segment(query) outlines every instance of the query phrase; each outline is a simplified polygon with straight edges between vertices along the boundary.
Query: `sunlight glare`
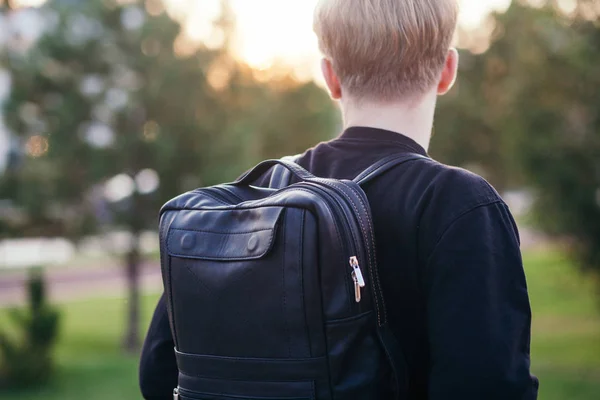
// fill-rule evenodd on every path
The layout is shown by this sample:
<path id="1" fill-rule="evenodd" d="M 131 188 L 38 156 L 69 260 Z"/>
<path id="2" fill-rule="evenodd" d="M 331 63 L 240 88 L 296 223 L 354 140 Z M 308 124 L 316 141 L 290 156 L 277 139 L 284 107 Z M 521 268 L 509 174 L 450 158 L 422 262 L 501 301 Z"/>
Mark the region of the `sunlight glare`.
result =
<path id="1" fill-rule="evenodd" d="M 14 3 L 16 7 L 36 7 L 40 6 L 48 0 L 14 0 Z"/>
<path id="2" fill-rule="evenodd" d="M 251 66 L 260 69 L 267 69 L 275 63 L 280 62 L 288 65 L 299 66 L 306 68 L 308 63 L 311 63 L 318 59 L 317 39 L 312 31 L 312 24 L 313 10 L 317 0 L 290 1 L 280 0 L 232 0 L 232 6 L 236 14 L 239 34 L 234 45 L 235 52 Z"/>
<path id="3" fill-rule="evenodd" d="M 236 18 L 237 32 L 233 44 L 234 54 L 257 70 L 268 70 L 277 65 L 283 65 L 291 68 L 299 79 L 309 79 L 320 76 L 319 60 L 320 56 L 316 37 L 312 30 L 313 11 L 318 0 L 229 0 Z M 465 29 L 473 29 L 479 26 L 490 11 L 504 12 L 510 4 L 512 0 L 461 0 L 461 10 L 459 22 Z M 192 38 L 200 40 L 208 34 L 206 27 L 217 11 L 214 6 L 219 0 L 197 0 L 194 6 L 186 10 L 189 16 L 187 32 Z M 169 0 L 173 5 L 187 2 L 184 0 Z"/>
<path id="4" fill-rule="evenodd" d="M 478 27 L 489 13 L 492 11 L 504 12 L 511 5 L 511 0 L 460 0 L 460 7 L 459 24 L 466 29 L 472 29 Z"/>

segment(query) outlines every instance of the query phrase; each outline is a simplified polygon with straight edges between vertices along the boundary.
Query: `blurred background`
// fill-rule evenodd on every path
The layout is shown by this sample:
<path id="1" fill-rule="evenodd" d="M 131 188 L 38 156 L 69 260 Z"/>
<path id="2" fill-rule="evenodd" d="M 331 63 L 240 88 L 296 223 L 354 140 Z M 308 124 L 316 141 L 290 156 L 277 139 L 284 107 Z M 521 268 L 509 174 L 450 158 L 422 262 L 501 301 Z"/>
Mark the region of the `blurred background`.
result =
<path id="1" fill-rule="evenodd" d="M 156 229 L 158 209 L 168 199 L 187 190 L 232 180 L 260 160 L 298 153 L 341 132 L 338 109 L 322 88 L 316 39 L 311 29 L 314 0 L 0 0 L 0 400 L 138 399 L 137 368 L 140 347 L 161 288 Z M 485 176 L 504 196 L 518 220 L 533 310 L 532 369 L 541 379 L 540 400 L 600 399 L 600 60 L 600 2 L 596 0 L 463 0 L 456 43 L 461 52 L 461 74 L 456 88 L 440 102 L 431 155 L 439 161 L 466 168 Z"/>

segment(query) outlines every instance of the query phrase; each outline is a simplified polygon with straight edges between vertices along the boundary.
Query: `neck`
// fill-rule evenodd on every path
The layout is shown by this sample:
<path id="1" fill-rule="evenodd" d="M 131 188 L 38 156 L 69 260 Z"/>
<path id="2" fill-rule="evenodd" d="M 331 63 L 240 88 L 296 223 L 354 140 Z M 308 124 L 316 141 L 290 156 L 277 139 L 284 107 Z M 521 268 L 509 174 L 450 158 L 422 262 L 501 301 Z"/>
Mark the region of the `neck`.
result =
<path id="1" fill-rule="evenodd" d="M 433 126 L 433 121 L 437 96 L 433 94 L 428 94 L 415 101 L 382 103 L 366 102 L 359 102 L 342 99 L 341 104 L 344 121 L 344 128 L 359 126 L 378 128 L 400 133 L 412 139 L 428 152 Z"/>

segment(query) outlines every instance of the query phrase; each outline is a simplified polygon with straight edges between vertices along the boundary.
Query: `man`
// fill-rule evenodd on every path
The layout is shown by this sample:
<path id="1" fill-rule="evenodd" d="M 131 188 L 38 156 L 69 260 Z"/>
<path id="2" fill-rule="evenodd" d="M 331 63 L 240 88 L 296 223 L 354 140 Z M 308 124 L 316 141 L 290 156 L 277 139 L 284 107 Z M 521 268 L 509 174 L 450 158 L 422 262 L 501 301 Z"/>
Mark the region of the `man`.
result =
<path id="1" fill-rule="evenodd" d="M 504 400 L 537 399 L 538 381 L 530 375 L 529 351 L 531 314 L 516 225 L 507 206 L 493 188 L 483 179 L 466 171 L 425 159 L 403 164 L 365 186 L 373 214 L 380 273 L 391 327 L 401 346 L 408 366 L 409 399 Z M 414 153 L 426 156 L 431 136 L 436 99 L 450 90 L 457 76 L 458 53 L 450 47 L 457 20 L 457 0 L 320 0 L 315 13 L 315 30 L 323 53 L 322 70 L 332 98 L 341 102 L 345 131 L 335 140 L 320 144 L 304 153 L 297 162 L 317 176 L 350 179 L 380 159 L 393 154 Z M 160 299 L 142 355 L 140 374 L 142 392 L 147 399 L 168 399 L 177 383 L 177 373 L 164 299 Z"/>

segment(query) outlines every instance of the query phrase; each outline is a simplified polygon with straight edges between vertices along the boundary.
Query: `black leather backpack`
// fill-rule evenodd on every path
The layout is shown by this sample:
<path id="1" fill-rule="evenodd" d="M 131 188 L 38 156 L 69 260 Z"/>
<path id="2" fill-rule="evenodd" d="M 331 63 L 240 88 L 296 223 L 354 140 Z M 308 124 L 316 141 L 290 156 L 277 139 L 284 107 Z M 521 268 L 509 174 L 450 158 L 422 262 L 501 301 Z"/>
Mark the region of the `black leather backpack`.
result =
<path id="1" fill-rule="evenodd" d="M 317 178 L 296 164 L 283 159 L 263 162 L 234 183 L 195 190 L 171 200 L 161 209 L 160 234 L 162 272 L 179 373 L 179 384 L 174 393 L 175 400 L 264 400 L 403 399 L 406 391 L 407 379 L 403 356 L 387 325 L 386 309 L 377 268 L 373 226 L 368 200 L 361 186 L 394 166 L 422 157 L 413 154 L 387 158 L 373 165 L 353 181 Z M 254 181 L 274 167 L 271 188 L 251 186 Z M 290 172 L 299 182 L 287 187 Z"/>

